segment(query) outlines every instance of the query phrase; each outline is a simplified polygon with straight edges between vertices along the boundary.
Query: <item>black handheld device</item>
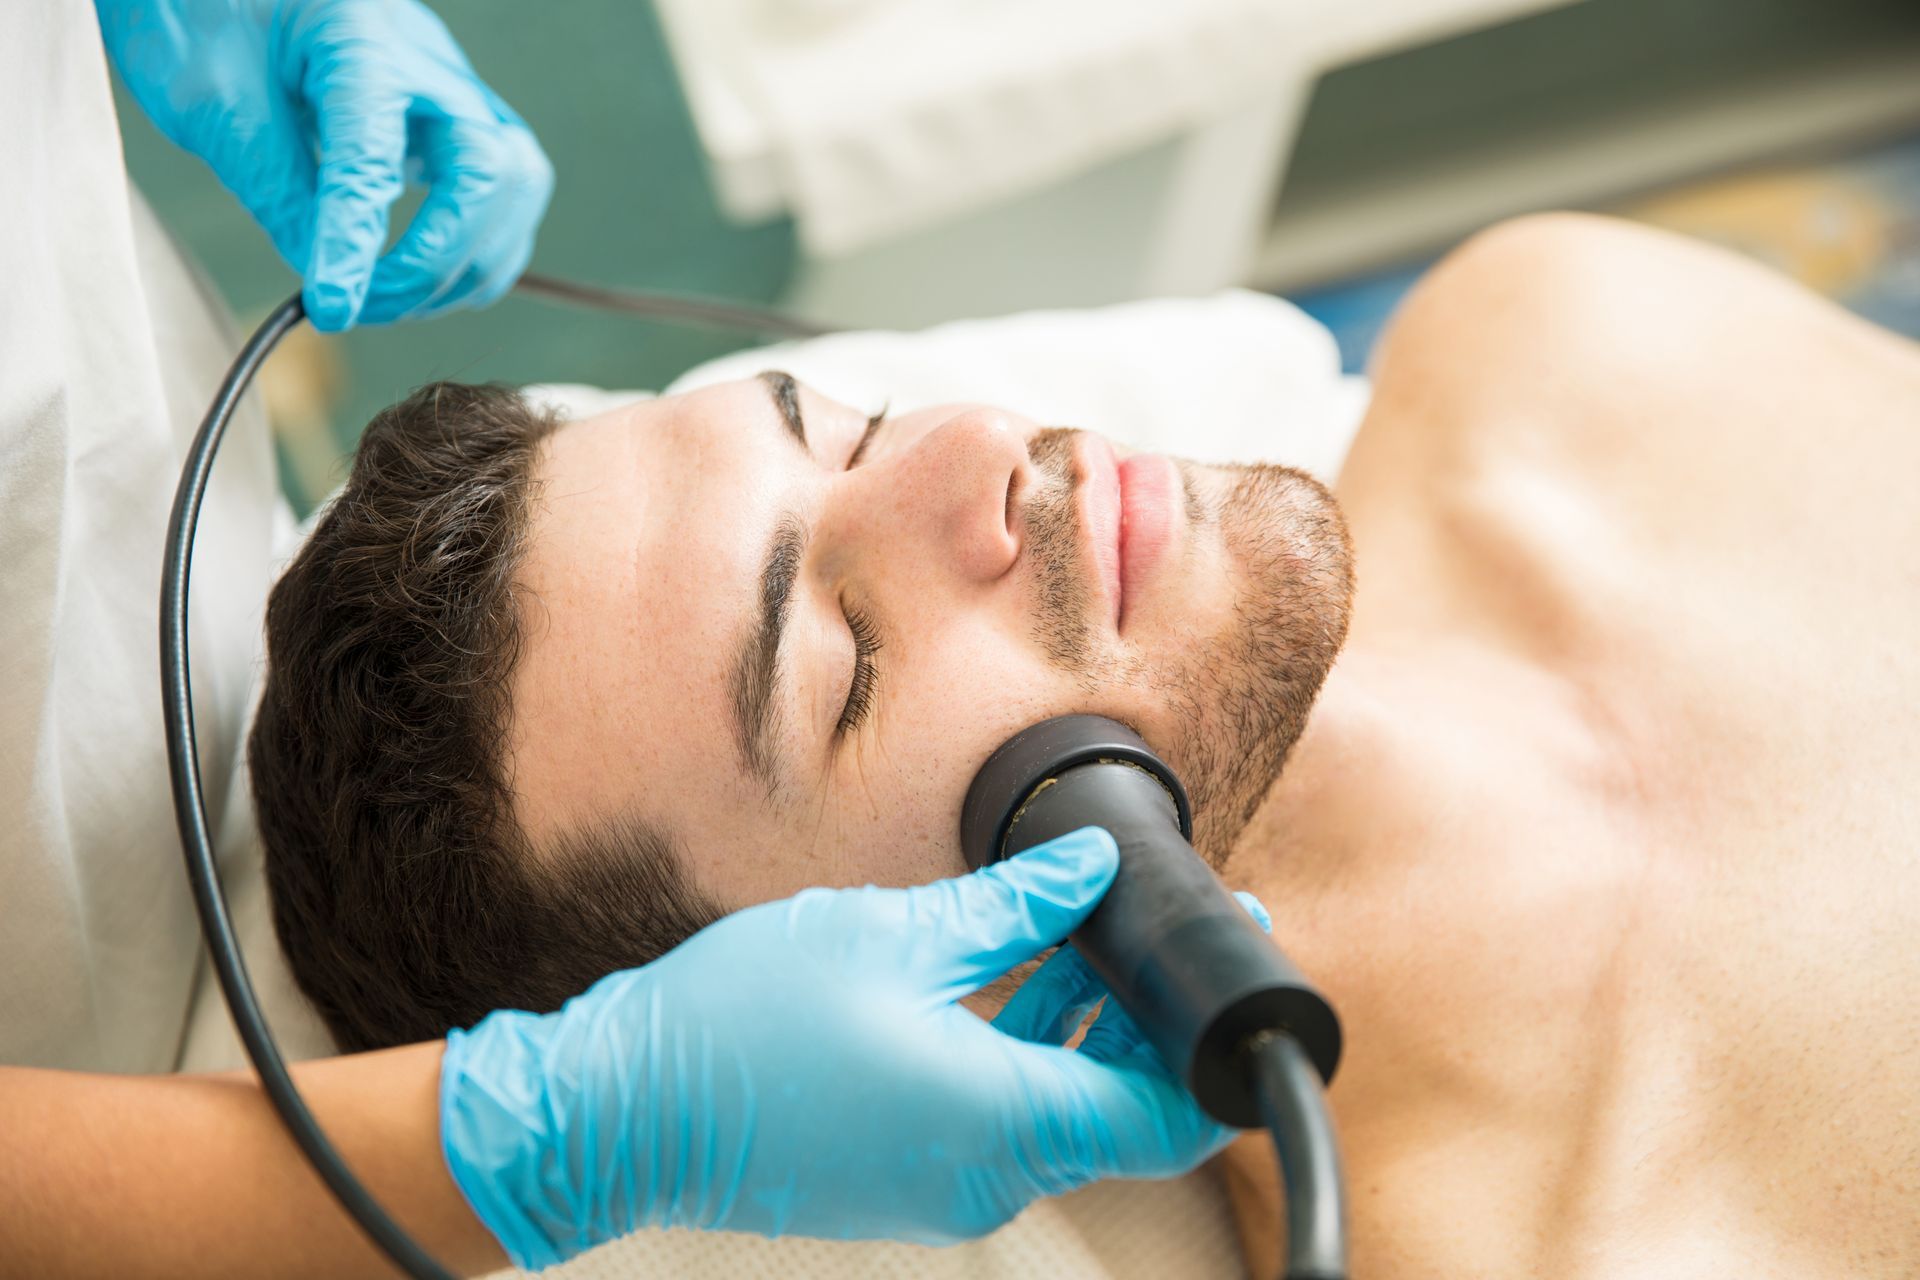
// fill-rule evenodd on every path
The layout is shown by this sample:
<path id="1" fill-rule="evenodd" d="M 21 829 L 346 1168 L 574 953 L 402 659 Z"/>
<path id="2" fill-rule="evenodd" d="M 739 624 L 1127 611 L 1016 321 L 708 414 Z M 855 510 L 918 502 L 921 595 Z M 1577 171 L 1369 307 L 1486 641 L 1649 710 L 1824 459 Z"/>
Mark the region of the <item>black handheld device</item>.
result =
<path id="1" fill-rule="evenodd" d="M 1045 720 L 1013 736 L 990 756 L 971 784 L 962 809 L 964 855 L 975 870 L 1084 826 L 1108 829 L 1120 851 L 1119 871 L 1108 893 L 1071 940 L 1206 1111 L 1223 1123 L 1243 1128 L 1267 1127 L 1275 1137 L 1288 1201 L 1288 1278 L 1332 1280 L 1346 1276 L 1344 1192 L 1337 1149 L 1321 1086 L 1332 1078 L 1341 1054 L 1341 1028 L 1331 1005 L 1250 918 L 1193 848 L 1191 803 L 1173 771 L 1130 728 L 1102 716 L 1070 715 Z"/>

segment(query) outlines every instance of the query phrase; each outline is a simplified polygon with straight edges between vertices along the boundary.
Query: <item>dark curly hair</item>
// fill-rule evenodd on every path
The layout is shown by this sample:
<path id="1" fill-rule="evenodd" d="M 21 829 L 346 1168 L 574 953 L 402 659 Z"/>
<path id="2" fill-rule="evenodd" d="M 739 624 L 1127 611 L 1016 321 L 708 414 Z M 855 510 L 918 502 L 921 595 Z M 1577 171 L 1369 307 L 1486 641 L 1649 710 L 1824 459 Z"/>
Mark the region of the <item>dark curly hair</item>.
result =
<path id="1" fill-rule="evenodd" d="M 515 821 L 504 749 L 522 613 L 514 582 L 527 533 L 537 450 L 558 423 L 509 388 L 436 382 L 376 416 L 362 439 L 350 478 L 271 593 L 267 613 L 268 672 L 248 754 L 277 936 L 299 984 L 345 1051 L 437 1038 L 500 1007 L 548 1011 L 607 973 L 654 959 L 723 913 L 690 888 L 672 839 L 634 817 L 615 814 L 537 851 Z"/>

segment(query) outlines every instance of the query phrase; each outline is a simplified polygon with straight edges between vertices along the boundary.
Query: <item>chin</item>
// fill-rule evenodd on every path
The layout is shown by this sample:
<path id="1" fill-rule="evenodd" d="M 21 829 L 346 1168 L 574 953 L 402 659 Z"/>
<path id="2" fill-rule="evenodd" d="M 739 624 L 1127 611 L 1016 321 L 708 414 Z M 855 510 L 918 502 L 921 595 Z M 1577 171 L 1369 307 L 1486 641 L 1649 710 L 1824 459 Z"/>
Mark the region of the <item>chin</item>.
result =
<path id="1" fill-rule="evenodd" d="M 1147 700 L 1139 717 L 1144 735 L 1164 752 L 1187 786 L 1195 808 L 1195 846 L 1218 867 L 1279 776 L 1346 637 L 1353 593 L 1352 550 L 1344 520 L 1331 493 L 1314 478 L 1291 468 L 1258 466 L 1225 471 L 1229 485 L 1212 513 L 1232 587 L 1218 617 L 1155 664 L 1133 686 Z"/>

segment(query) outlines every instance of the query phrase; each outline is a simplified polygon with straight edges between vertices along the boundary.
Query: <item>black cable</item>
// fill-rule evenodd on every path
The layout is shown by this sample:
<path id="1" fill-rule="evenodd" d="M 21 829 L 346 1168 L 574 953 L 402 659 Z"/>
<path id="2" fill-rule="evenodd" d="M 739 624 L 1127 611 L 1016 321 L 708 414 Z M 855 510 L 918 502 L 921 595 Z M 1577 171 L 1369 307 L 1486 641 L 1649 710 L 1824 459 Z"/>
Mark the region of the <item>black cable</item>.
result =
<path id="1" fill-rule="evenodd" d="M 169 520 L 163 566 L 159 620 L 163 709 L 174 803 L 188 873 L 204 939 L 239 1036 L 271 1102 L 301 1150 L 343 1208 L 397 1267 L 416 1280 L 452 1280 L 451 1276 L 387 1214 L 345 1163 L 301 1098 L 259 1006 L 238 942 L 220 882 L 205 806 L 194 725 L 188 638 L 188 592 L 196 525 L 216 453 L 237 404 L 278 342 L 306 316 L 298 294 L 278 306 L 251 336 L 232 365 L 189 448 Z M 829 330 L 773 311 L 641 292 L 601 288 L 530 276 L 522 278 L 520 290 L 567 302 L 670 320 L 789 337 L 816 336 Z"/>
<path id="2" fill-rule="evenodd" d="M 188 643 L 188 590 L 195 529 L 215 454 L 238 401 L 277 342 L 305 316 L 297 294 L 275 310 L 252 336 L 230 369 L 189 450 L 169 521 L 162 579 L 160 630 L 163 706 L 176 817 L 203 935 L 238 1033 L 272 1103 L 303 1153 L 340 1203 L 381 1250 L 415 1280 L 451 1280 L 451 1275 L 399 1227 L 351 1172 L 298 1094 L 257 1002 L 221 887 L 205 810 L 195 734 Z"/>
<path id="3" fill-rule="evenodd" d="M 1284 1033 L 1264 1032 L 1250 1040 L 1244 1052 L 1255 1075 L 1262 1118 L 1275 1142 L 1286 1204 L 1288 1245 L 1283 1280 L 1347 1280 L 1345 1189 L 1338 1148 L 1320 1077 L 1301 1044 Z"/>
<path id="4" fill-rule="evenodd" d="M 581 284 L 528 272 L 517 283 L 516 292 L 551 301 L 609 310 L 677 323 L 795 338 L 811 338 L 833 333 L 834 329 L 769 309 L 734 303 Z"/>

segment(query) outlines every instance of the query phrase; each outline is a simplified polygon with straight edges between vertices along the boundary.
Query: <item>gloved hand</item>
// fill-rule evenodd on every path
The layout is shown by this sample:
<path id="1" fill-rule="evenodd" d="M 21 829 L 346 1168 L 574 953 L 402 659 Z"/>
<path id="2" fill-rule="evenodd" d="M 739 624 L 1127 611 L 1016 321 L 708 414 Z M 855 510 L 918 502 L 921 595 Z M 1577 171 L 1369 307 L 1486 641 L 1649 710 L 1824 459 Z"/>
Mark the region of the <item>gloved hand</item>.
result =
<path id="1" fill-rule="evenodd" d="M 278 251 L 305 280 L 304 302 L 315 327 L 330 331 L 489 303 L 505 293 L 525 268 L 552 188 L 552 167 L 522 120 L 478 78 L 440 20 L 415 0 L 96 0 L 105 45 L 131 94 L 167 138 L 204 159 L 267 231 Z M 430 191 L 403 238 L 382 258 L 390 207 L 401 191 L 410 162 Z"/>
<path id="2" fill-rule="evenodd" d="M 910 889 L 815 890 L 728 916 L 651 965 L 611 975 L 552 1015 L 500 1012 L 449 1038 L 441 1071 L 442 1144 L 457 1184 L 517 1265 L 537 1269 L 644 1226 L 677 1226 L 837 1238 L 892 1238 L 939 1244 L 980 1236 L 1007 1222 L 1030 1202 L 1107 1176 L 1168 1177 L 1191 1169 L 1232 1135 L 1207 1117 L 1111 1001 L 1077 1052 L 1059 1046 L 1101 994 L 1097 981 L 1070 947 L 1048 961 L 990 1026 L 955 1001 L 1064 938 L 1091 912 L 1117 871 L 1117 852 L 1107 832 L 1090 827 L 975 874 Z"/>

